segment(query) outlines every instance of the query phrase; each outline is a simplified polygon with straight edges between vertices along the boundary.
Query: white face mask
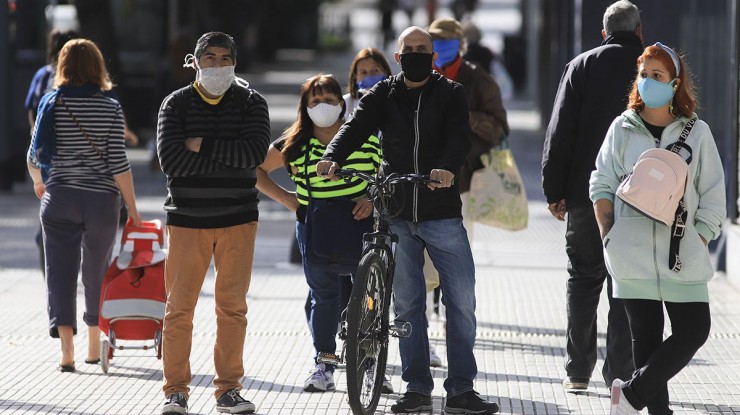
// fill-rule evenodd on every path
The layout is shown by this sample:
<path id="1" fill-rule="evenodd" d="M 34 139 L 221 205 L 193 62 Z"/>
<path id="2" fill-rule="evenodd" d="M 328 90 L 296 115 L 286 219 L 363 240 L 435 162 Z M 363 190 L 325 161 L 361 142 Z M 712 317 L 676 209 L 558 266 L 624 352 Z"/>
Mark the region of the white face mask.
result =
<path id="1" fill-rule="evenodd" d="M 317 127 L 328 127 L 332 125 L 337 121 L 342 110 L 341 104 L 332 105 L 325 103 L 320 103 L 312 108 L 307 108 L 308 115 Z"/>
<path id="2" fill-rule="evenodd" d="M 221 96 L 227 91 L 235 79 L 234 66 L 225 66 L 218 68 L 214 67 L 208 68 L 199 68 L 197 79 L 200 85 L 202 85 L 211 95 Z"/>

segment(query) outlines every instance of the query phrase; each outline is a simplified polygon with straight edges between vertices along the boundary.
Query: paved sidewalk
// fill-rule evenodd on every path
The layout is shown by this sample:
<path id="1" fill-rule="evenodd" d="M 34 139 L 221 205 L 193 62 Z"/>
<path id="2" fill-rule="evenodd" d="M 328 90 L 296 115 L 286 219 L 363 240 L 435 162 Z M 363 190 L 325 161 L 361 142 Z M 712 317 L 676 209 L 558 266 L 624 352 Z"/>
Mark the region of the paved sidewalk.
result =
<path id="1" fill-rule="evenodd" d="M 515 233 L 483 227 L 475 228 L 474 250 L 478 276 L 478 338 L 475 351 L 480 369 L 475 389 L 500 403 L 503 414 L 608 414 L 608 392 L 599 375 L 600 361 L 593 377 L 595 381 L 587 392 L 577 394 L 565 393 L 560 385 L 565 341 L 565 256 L 563 252 L 563 225 L 551 219 L 538 195 L 532 194 L 529 230 Z M 151 351 L 122 351 L 113 359 L 110 374 L 104 375 L 97 366 L 82 364 L 87 340 L 84 332 L 76 337 L 77 374 L 57 373 L 58 342 L 47 337 L 44 284 L 33 260 L 34 250 L 18 253 L 26 258 L 11 261 L 19 265 L 0 268 L 0 414 L 45 413 L 106 414 L 157 414 L 162 400 L 161 364 Z M 273 227 L 289 227 L 292 219 L 273 204 L 265 203 L 257 251 L 272 261 L 258 261 L 249 295 L 249 325 L 245 353 L 246 371 L 244 396 L 256 403 L 260 414 L 349 414 L 343 370 L 338 371 L 337 392 L 322 394 L 302 393 L 302 383 L 309 373 L 312 350 L 310 335 L 304 319 L 303 305 L 307 288 L 301 270 L 278 260 L 287 250 L 288 236 L 282 246 L 268 238 L 269 246 L 263 246 L 263 232 Z M 673 409 L 679 414 L 740 414 L 740 294 L 720 276 L 711 283 L 713 326 L 710 338 L 688 367 L 670 382 Z M 190 407 L 192 414 L 215 414 L 212 354 L 214 334 L 213 274 L 206 280 L 196 313 L 192 359 L 193 380 Z M 7 237 L 19 235 L 12 226 L 24 224 L 26 238 L 32 234 L 37 203 L 29 193 L 0 196 L 2 245 L 8 246 Z M 535 152 L 541 143 L 538 134 L 514 133 L 516 151 L 527 161 L 526 152 Z M 389 353 L 389 369 L 396 391 L 403 391 L 396 340 Z M 444 406 L 442 382 L 446 372 L 435 368 L 434 412 L 439 414 Z M 445 349 L 442 323 L 432 322 L 430 339 L 443 357 Z M 390 406 L 399 395 L 383 396 L 377 413 L 390 413 Z M 599 320 L 600 344 L 603 348 L 606 310 L 602 308 Z M 531 163 L 523 166 L 525 179 L 535 177 Z"/>
<path id="2" fill-rule="evenodd" d="M 550 217 L 541 196 L 539 172 L 543 133 L 538 130 L 538 116 L 529 102 L 507 103 L 512 131 L 510 141 L 530 199 L 530 225 L 526 231 L 509 232 L 476 225 L 473 246 L 477 272 L 478 336 L 475 350 L 479 372 L 475 387 L 483 395 L 500 403 L 502 414 L 609 414 L 608 390 L 600 379 L 606 324 L 605 294 L 599 314 L 599 359 L 590 390 L 580 393 L 565 393 L 560 385 L 564 374 L 566 257 L 564 251 L 564 225 Z M 103 374 L 99 367 L 84 364 L 87 339 L 84 329 L 76 338 L 77 373 L 59 373 L 55 369 L 59 355 L 59 343 L 47 335 L 45 285 L 40 274 L 33 236 L 38 226 L 38 203 L 28 182 L 9 194 L 0 194 L 0 414 L 158 414 L 163 401 L 161 363 L 152 351 L 120 351 L 113 360 L 109 374 Z M 248 299 L 249 309 L 245 361 L 244 396 L 256 404 L 258 414 L 349 414 L 344 370 L 337 371 L 337 392 L 322 394 L 302 393 L 303 382 L 309 374 L 313 349 L 303 310 L 307 287 L 301 268 L 286 263 L 295 219 L 288 211 L 263 197 L 254 271 Z M 740 414 L 740 294 L 721 274 L 710 283 L 713 324 L 709 340 L 685 370 L 669 383 L 675 414 Z M 245 77 L 268 98 L 275 133 L 294 117 L 298 84 L 319 71 L 345 74 L 350 56 L 317 56 L 276 73 L 275 68 L 254 68 L 261 73 Z M 205 283 L 195 315 L 191 365 L 193 374 L 190 408 L 191 414 L 215 414 L 212 355 L 215 327 L 212 269 Z M 161 174 L 147 171 L 147 150 L 130 150 L 140 211 L 147 218 L 163 218 L 164 182 Z M 396 339 L 391 341 L 388 370 L 397 393 L 404 391 Z M 444 406 L 444 368 L 435 369 L 434 414 L 440 414 Z M 446 363 L 443 322 L 431 321 L 430 340 Z M 400 395 L 382 396 L 377 413 L 391 413 L 390 406 Z M 80 291 L 77 304 L 85 304 Z"/>

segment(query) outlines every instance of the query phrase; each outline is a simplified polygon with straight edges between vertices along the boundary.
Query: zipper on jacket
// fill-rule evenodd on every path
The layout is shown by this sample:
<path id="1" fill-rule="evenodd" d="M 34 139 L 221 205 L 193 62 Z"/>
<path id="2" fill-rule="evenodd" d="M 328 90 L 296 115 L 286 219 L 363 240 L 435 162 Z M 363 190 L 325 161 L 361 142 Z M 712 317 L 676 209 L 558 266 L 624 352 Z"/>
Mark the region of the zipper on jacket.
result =
<path id="1" fill-rule="evenodd" d="M 415 138 L 414 151 L 414 173 L 419 174 L 419 170 L 418 155 L 420 138 L 419 131 L 419 118 L 421 98 L 424 90 L 423 88 L 420 92 L 414 117 Z M 413 190 L 413 202 L 412 204 L 413 214 L 412 214 L 414 222 L 418 222 L 418 187 L 414 185 Z"/>
<path id="2" fill-rule="evenodd" d="M 658 297 L 662 302 L 661 281 L 661 277 L 658 264 L 657 253 L 657 233 L 656 226 L 657 228 L 657 223 L 653 221 L 652 227 L 653 229 L 653 253 L 654 265 L 656 274 L 657 282 L 657 287 Z"/>

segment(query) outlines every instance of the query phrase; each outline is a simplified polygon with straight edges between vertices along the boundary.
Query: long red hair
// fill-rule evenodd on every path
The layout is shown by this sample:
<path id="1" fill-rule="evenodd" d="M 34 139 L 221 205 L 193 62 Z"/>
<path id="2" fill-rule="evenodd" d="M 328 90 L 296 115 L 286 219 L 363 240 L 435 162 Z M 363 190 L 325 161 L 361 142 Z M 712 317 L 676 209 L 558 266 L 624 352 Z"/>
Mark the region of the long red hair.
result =
<path id="1" fill-rule="evenodd" d="M 673 116 L 691 117 L 697 108 L 698 104 L 689 70 L 682 56 L 678 54 L 681 69 L 678 75 L 679 82 L 672 101 L 673 111 Z M 645 104 L 639 94 L 637 85 L 640 78 L 640 66 L 648 59 L 655 59 L 661 62 L 668 70 L 672 78 L 676 78 L 676 70 L 673 61 L 667 52 L 660 47 L 651 45 L 645 48 L 642 54 L 637 60 L 637 67 L 638 72 L 637 77 L 633 83 L 629 97 L 628 108 L 633 109 L 639 112 L 645 109 Z"/>

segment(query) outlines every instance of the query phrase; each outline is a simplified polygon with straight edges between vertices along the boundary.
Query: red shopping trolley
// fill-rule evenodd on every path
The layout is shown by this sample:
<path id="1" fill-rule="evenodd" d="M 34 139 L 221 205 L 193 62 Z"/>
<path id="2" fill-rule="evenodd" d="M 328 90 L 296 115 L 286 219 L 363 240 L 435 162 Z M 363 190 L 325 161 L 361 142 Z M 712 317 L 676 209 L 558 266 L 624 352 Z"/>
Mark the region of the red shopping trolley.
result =
<path id="1" fill-rule="evenodd" d="M 99 326 L 106 337 L 101 341 L 100 362 L 103 372 L 108 373 L 110 362 L 114 355 L 114 350 L 135 349 L 156 349 L 158 359 L 161 359 L 162 330 L 165 311 L 166 295 L 164 280 L 164 261 L 165 257 L 163 228 L 160 220 L 142 221 L 141 226 L 135 227 L 129 218 L 123 230 L 120 254 L 113 262 L 106 273 L 101 290 Z M 144 341 L 153 340 L 154 344 L 127 346 L 120 344 L 120 340 Z"/>

